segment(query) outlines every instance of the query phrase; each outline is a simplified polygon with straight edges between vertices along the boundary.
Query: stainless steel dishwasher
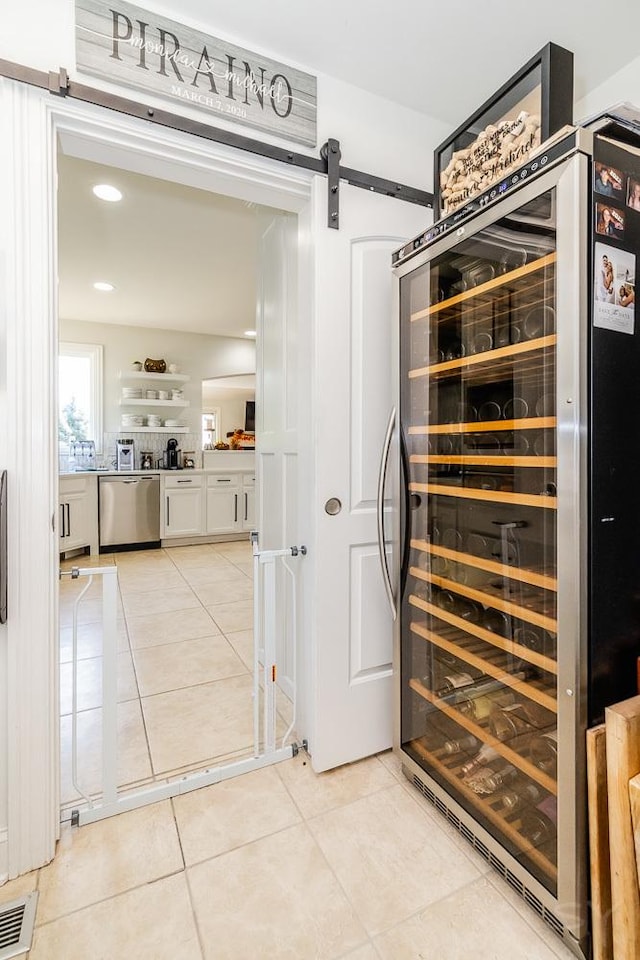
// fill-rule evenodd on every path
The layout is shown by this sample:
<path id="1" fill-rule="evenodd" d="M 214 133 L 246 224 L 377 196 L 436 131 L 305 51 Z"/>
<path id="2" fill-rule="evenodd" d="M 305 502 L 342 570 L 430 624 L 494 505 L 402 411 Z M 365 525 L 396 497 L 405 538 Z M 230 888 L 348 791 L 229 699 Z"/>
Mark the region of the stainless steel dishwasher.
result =
<path id="1" fill-rule="evenodd" d="M 100 548 L 138 544 L 158 544 L 160 540 L 160 475 L 143 476 L 133 475 L 124 476 L 107 476 L 99 477 L 99 538 Z"/>

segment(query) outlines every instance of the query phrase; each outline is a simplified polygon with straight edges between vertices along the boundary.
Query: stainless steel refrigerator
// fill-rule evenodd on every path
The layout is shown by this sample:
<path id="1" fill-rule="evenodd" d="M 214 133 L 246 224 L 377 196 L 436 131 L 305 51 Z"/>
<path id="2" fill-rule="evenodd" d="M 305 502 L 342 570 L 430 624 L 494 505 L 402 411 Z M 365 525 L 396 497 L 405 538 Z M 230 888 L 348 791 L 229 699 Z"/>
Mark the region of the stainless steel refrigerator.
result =
<path id="1" fill-rule="evenodd" d="M 586 828 L 585 729 L 602 719 L 605 706 L 635 694 L 635 661 L 640 652 L 640 498 L 637 487 L 640 456 L 634 418 L 640 407 L 640 343 L 635 304 L 635 274 L 640 247 L 640 140 L 632 125 L 606 119 L 588 129 L 575 129 L 462 212 L 427 229 L 394 255 L 399 321 L 399 376 L 397 405 L 382 460 L 393 464 L 395 521 L 387 590 L 396 610 L 397 748 L 407 776 L 579 955 L 588 952 L 588 862 Z"/>

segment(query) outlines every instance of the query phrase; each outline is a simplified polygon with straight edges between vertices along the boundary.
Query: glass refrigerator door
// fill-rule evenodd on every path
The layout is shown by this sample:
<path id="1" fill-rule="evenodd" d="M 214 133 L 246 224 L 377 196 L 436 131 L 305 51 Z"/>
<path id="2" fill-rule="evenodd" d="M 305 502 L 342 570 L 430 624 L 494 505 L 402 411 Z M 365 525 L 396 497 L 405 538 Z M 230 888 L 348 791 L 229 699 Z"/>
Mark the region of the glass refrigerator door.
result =
<path id="1" fill-rule="evenodd" d="M 554 895 L 557 891 L 557 668 L 556 659 L 557 601 L 555 334 L 556 243 L 552 189 L 401 279 L 401 416 L 407 478 L 408 539 L 402 602 L 402 748 Z"/>

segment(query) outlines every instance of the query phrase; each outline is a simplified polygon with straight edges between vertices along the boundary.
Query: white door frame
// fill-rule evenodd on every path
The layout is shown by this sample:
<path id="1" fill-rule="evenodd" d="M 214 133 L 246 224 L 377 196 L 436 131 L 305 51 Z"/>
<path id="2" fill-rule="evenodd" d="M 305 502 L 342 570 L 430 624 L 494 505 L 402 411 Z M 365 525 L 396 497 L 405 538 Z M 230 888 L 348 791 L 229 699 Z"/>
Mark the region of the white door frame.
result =
<path id="1" fill-rule="evenodd" d="M 9 473 L 9 619 L 1 639 L 6 645 L 8 716 L 7 756 L 8 814 L 7 873 L 10 878 L 52 860 L 59 828 L 58 665 L 56 561 L 58 538 L 56 519 L 58 460 L 53 411 L 56 407 L 56 360 L 58 335 L 56 233 L 56 156 L 58 136 L 65 150 L 86 159 L 114 163 L 121 167 L 298 213 L 301 238 L 308 243 L 314 233 L 310 208 L 311 175 L 304 171 L 93 106 L 55 98 L 46 92 L 9 80 L 0 80 L 0 129 L 4 145 L 0 165 L 0 202 L 3 216 L 0 228 L 0 277 L 6 281 L 0 297 L 0 336 L 6 323 L 6 392 L 0 391 L 0 412 L 7 414 L 5 466 Z M 312 327 L 312 285 L 300 283 L 300 324 L 308 330 Z M 302 258 L 301 269 L 310 278 L 309 261 Z M 312 389 L 308 391 L 306 405 L 312 404 Z M 301 417 L 307 423 L 311 415 L 303 410 Z M 314 470 L 307 462 L 307 476 Z"/>

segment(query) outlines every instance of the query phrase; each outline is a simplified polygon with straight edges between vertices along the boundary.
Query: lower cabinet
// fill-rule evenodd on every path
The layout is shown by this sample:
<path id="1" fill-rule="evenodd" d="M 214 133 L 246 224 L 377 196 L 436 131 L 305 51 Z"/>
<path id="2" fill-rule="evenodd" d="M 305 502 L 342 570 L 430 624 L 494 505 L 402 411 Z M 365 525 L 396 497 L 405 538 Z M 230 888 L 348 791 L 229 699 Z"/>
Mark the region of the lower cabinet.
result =
<path id="1" fill-rule="evenodd" d="M 256 524 L 256 506 L 255 475 L 244 474 L 243 477 L 243 488 L 242 505 L 243 509 L 242 518 L 242 529 L 245 531 L 250 531 L 254 529 Z"/>
<path id="2" fill-rule="evenodd" d="M 207 478 L 206 503 L 206 532 L 210 534 L 237 533 L 252 530 L 255 524 L 255 474 L 210 474 Z"/>
<path id="3" fill-rule="evenodd" d="M 242 479 L 240 474 L 221 475 L 221 474 L 207 475 L 206 506 L 206 534 L 218 534 L 238 531 L 242 529 L 241 522 L 241 511 Z"/>
<path id="4" fill-rule="evenodd" d="M 185 476 L 181 474 L 164 477 L 162 504 L 161 531 L 161 538 L 200 536 L 204 533 L 203 526 L 203 496 L 202 475 Z"/>
<path id="5" fill-rule="evenodd" d="M 89 477 L 66 475 L 59 478 L 59 511 L 58 524 L 60 553 L 88 547 L 93 555 L 99 553 L 98 532 L 97 482 L 95 476 Z"/>
<path id="6" fill-rule="evenodd" d="M 255 475 L 247 473 L 207 473 L 188 476 L 183 472 L 163 476 L 161 535 L 162 539 L 243 533 L 252 530 L 255 525 Z"/>

